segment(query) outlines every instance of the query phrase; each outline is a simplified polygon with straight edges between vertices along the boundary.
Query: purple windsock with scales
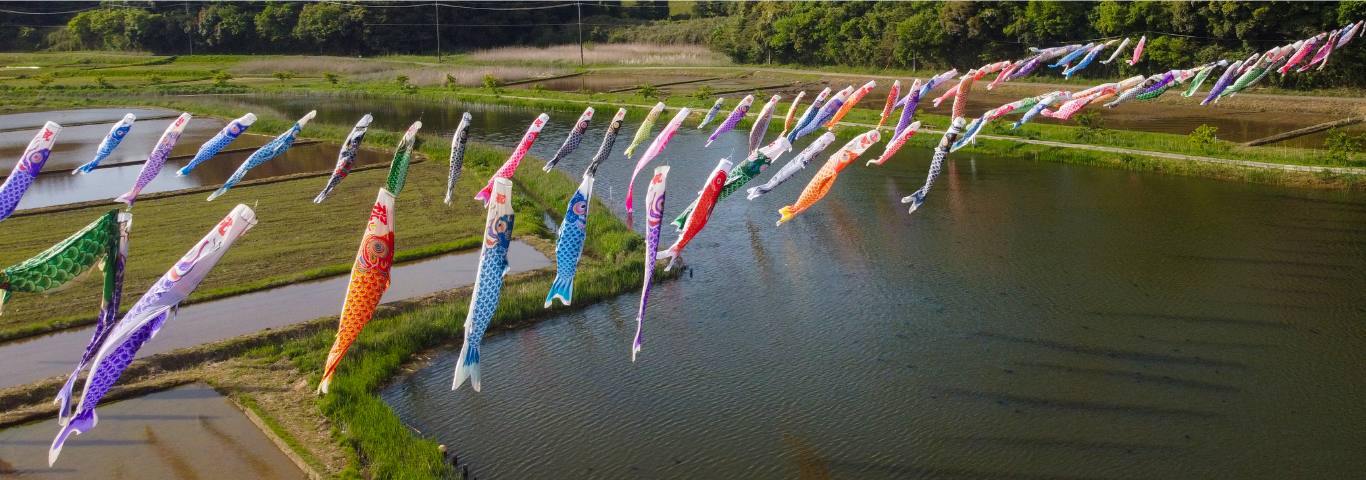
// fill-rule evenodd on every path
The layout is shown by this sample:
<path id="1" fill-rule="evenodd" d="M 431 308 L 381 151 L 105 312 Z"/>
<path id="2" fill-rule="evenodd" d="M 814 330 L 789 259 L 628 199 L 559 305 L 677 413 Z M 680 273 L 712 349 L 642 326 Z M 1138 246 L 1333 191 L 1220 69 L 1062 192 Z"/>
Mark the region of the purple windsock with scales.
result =
<path id="1" fill-rule="evenodd" d="M 11 173 L 0 186 L 0 221 L 7 219 L 14 211 L 21 199 L 45 164 L 50 154 L 57 135 L 63 128 L 50 120 L 30 142 Z"/>
<path id="2" fill-rule="evenodd" d="M 718 128 L 709 137 L 706 146 L 708 146 L 719 137 L 719 135 L 733 129 L 738 123 L 748 112 L 754 100 L 754 95 L 747 95 L 733 110 Z"/>
<path id="3" fill-rule="evenodd" d="M 145 162 L 133 188 L 128 192 L 116 198 L 116 202 L 125 203 L 130 211 L 137 196 L 159 173 L 169 157 L 181 134 L 191 118 L 190 113 L 183 113 L 168 126 Z"/>
<path id="4" fill-rule="evenodd" d="M 667 177 L 670 167 L 666 165 L 657 167 L 647 191 L 647 212 L 645 239 L 645 253 L 646 257 L 644 273 L 644 283 L 637 318 L 638 327 L 632 348 L 632 361 L 635 361 L 636 355 L 641 349 L 642 340 L 643 320 L 652 284 L 654 267 L 656 262 L 664 209 Z"/>

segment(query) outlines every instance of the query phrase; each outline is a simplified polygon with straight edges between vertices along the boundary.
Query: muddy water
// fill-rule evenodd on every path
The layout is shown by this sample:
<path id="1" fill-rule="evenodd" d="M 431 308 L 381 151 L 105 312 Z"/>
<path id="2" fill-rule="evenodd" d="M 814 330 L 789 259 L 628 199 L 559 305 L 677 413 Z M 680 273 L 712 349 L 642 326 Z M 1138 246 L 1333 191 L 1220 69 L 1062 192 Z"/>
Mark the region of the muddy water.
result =
<path id="1" fill-rule="evenodd" d="M 153 341 L 148 342 L 137 354 L 140 358 L 168 351 L 253 333 L 266 329 L 286 326 L 338 313 L 345 297 L 349 277 L 344 275 L 323 280 L 298 284 L 187 306 L 165 325 Z M 0 388 L 24 384 L 54 376 L 69 374 L 92 335 L 93 327 L 66 331 L 0 344 L 0 358 L 4 358 L 6 368 L 0 370 Z M 479 253 L 475 252 L 442 256 L 395 266 L 392 272 L 392 282 L 383 299 L 387 303 L 469 285 L 474 282 Z M 543 254 L 523 242 L 514 242 L 508 254 L 512 273 L 542 268 L 553 264 Z"/>
<path id="2" fill-rule="evenodd" d="M 69 175 L 69 171 L 91 160 L 112 123 L 122 117 L 123 110 L 96 109 L 93 113 L 81 110 L 0 116 L 0 125 L 32 123 L 33 118 L 66 118 L 103 120 L 113 114 L 119 115 L 105 124 L 66 127 L 59 135 L 54 150 L 44 168 L 44 172 L 59 172 L 41 175 L 21 200 L 18 208 L 23 209 L 103 199 L 112 199 L 128 191 L 135 182 L 148 155 L 172 119 L 138 121 L 111 156 L 101 162 L 101 166 L 118 165 L 114 168 L 102 168 L 85 175 Z M 248 149 L 219 154 L 198 166 L 188 176 L 178 177 L 175 172 L 189 162 L 198 149 L 225 125 L 215 118 L 201 117 L 191 120 L 172 152 L 173 156 L 186 156 L 168 160 L 161 172 L 142 192 L 150 193 L 223 183 L 250 156 L 254 149 L 270 141 L 277 133 L 248 132 L 229 145 L 227 150 Z M 298 173 L 330 170 L 335 164 L 339 146 L 331 144 L 301 144 L 249 172 L 245 178 L 249 180 Z M 9 173 L 33 136 L 35 130 L 0 133 L 0 172 Z M 363 149 L 357 154 L 356 166 L 387 162 L 389 158 L 378 152 Z M 141 116 L 175 115 L 179 112 L 156 110 L 132 110 Z"/>
<path id="3" fill-rule="evenodd" d="M 1355 477 L 1366 467 L 1366 382 L 1361 379 L 1366 342 L 1366 194 L 1297 189 L 961 154 L 946 166 L 927 203 L 911 217 L 897 200 L 923 184 L 931 152 L 907 148 L 882 167 L 849 166 L 823 200 L 785 226 L 774 227 L 778 208 L 793 201 L 818 167 L 813 166 L 763 198 L 725 198 L 684 255 L 693 271 L 677 281 L 655 286 L 646 320 L 645 345 L 637 362 L 629 360 L 638 296 L 631 294 L 560 315 L 527 329 L 491 335 L 482 350 L 483 392 L 449 389 L 457 348 L 380 395 L 412 427 L 452 447 L 480 478 L 1222 478 Z M 731 133 L 704 149 L 705 133 L 685 127 L 656 162 L 672 164 L 666 219 L 687 205 L 718 157 L 743 149 L 744 132 Z M 634 162 L 617 155 L 600 168 L 598 188 L 616 212 Z M 537 111 L 519 116 L 476 114 L 475 139 L 516 137 Z M 555 112 L 536 153 L 554 149 L 575 112 Z M 597 144 L 603 121 L 562 168 L 576 176 Z M 630 138 L 638 123 L 630 120 L 620 138 Z M 665 245 L 677 235 L 666 226 Z"/>
<path id="4" fill-rule="evenodd" d="M 55 419 L 0 431 L 0 479 L 134 479 L 171 478 L 208 480 L 241 478 L 290 480 L 306 478 L 303 472 L 226 398 L 204 385 L 190 385 L 141 397 L 98 406 L 99 425 L 88 433 L 71 436 L 53 468 L 47 466 L 47 451 L 59 428 Z"/>

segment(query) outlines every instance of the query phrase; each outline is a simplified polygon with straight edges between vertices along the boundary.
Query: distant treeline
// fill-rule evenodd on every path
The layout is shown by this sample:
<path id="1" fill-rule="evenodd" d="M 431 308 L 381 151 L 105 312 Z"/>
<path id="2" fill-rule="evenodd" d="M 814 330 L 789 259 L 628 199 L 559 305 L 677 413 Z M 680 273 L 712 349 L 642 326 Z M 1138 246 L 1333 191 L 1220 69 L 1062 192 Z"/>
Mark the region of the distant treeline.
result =
<path id="1" fill-rule="evenodd" d="M 990 62 L 1025 57 L 1028 47 L 1045 47 L 1088 42 L 1103 38 L 1148 36 L 1147 49 L 1136 68 L 1116 62 L 1105 66 L 1097 62 L 1082 72 L 1082 76 L 1108 78 L 1188 67 L 1222 58 L 1239 59 L 1366 18 L 1366 2 L 1250 2 L 1228 1 L 1057 2 L 1049 1 L 1011 2 L 978 1 L 928 2 L 798 2 L 766 1 L 731 4 L 728 21 L 714 30 L 709 45 L 740 63 L 771 63 L 876 67 L 971 68 Z M 1358 40 L 1334 55 L 1325 71 L 1270 78 L 1273 84 L 1294 88 L 1346 86 L 1366 88 L 1366 41 Z"/>
<path id="2" fill-rule="evenodd" d="M 438 37 L 444 49 L 454 51 L 509 45 L 544 45 L 577 42 L 580 13 L 586 37 L 605 38 L 611 29 L 670 17 L 667 1 L 638 1 L 625 6 L 621 1 L 549 2 L 448 2 L 434 3 L 388 2 L 6 2 L 0 14 L 0 49 L 11 51 L 98 49 L 169 54 L 203 53 L 235 54 L 258 53 L 313 53 L 351 55 L 426 53 L 436 52 Z"/>

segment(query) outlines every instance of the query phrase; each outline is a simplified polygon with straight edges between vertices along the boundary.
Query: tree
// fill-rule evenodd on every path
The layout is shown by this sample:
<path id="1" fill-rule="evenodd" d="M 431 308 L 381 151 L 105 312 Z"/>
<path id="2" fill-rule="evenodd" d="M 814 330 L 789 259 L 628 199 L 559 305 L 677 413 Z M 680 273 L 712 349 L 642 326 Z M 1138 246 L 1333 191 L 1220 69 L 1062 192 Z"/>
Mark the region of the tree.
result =
<path id="1" fill-rule="evenodd" d="M 298 17 L 298 21 L 292 32 L 294 36 L 304 41 L 311 43 L 321 51 L 328 45 L 339 45 L 344 44 L 346 39 L 355 36 L 357 20 L 361 16 L 356 12 L 362 8 L 347 8 L 340 5 L 329 3 L 311 3 L 303 8 Z"/>
<path id="2" fill-rule="evenodd" d="M 281 81 L 283 86 L 285 81 L 289 79 L 294 77 L 293 73 L 289 71 L 274 71 L 271 76 Z"/>
<path id="3" fill-rule="evenodd" d="M 293 39 L 294 35 L 294 29 L 298 22 L 301 8 L 299 3 L 289 2 L 270 2 L 263 10 L 254 17 L 255 24 L 258 37 L 267 42 L 281 42 Z"/>
<path id="4" fill-rule="evenodd" d="M 404 87 L 408 85 L 410 78 L 408 75 L 399 73 L 395 78 L 394 83 L 400 87 Z"/>
<path id="5" fill-rule="evenodd" d="M 214 81 L 214 85 L 217 87 L 224 87 L 228 86 L 228 81 L 235 77 L 229 73 L 225 72 L 218 72 L 212 77 Z"/>

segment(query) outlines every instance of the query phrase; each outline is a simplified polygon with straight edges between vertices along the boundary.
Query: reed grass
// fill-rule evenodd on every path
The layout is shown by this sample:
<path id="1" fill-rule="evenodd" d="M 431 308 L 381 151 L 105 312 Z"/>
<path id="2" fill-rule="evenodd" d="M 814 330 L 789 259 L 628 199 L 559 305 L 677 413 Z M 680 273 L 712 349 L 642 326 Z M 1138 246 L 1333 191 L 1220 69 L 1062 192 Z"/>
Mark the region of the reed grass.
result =
<path id="1" fill-rule="evenodd" d="M 593 65 L 730 65 L 729 61 L 724 55 L 714 52 L 703 45 L 638 43 L 598 44 L 583 51 L 584 62 Z M 580 47 L 576 44 L 544 47 L 504 47 L 473 52 L 464 56 L 465 60 L 475 62 L 526 62 L 579 65 Z"/>

